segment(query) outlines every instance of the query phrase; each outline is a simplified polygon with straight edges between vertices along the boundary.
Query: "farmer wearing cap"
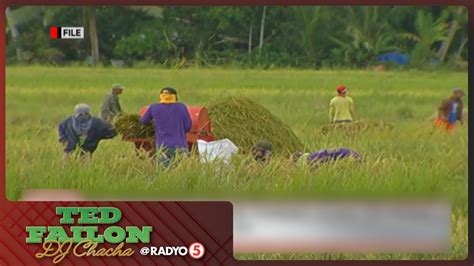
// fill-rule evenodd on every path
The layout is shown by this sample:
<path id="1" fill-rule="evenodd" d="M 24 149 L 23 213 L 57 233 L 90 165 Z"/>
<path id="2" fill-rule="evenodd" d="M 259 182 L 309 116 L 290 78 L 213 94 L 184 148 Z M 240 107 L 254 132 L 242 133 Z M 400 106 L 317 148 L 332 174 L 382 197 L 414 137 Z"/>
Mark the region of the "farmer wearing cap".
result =
<path id="1" fill-rule="evenodd" d="M 298 152 L 292 155 L 292 160 L 300 166 L 304 165 L 308 165 L 314 168 L 318 167 L 322 164 L 350 158 L 354 159 L 357 161 L 362 161 L 362 156 L 358 153 L 350 149 L 346 148 L 339 148 L 335 149 L 325 149 L 319 150 L 313 153 L 306 153 Z"/>
<path id="2" fill-rule="evenodd" d="M 82 103 L 75 106 L 74 111 L 74 115 L 61 122 L 59 126 L 59 141 L 64 144 L 64 151 L 66 154 L 70 154 L 78 148 L 81 150 L 81 155 L 92 154 L 96 149 L 100 141 L 104 139 L 111 139 L 117 135 L 111 124 L 95 117 L 92 117 L 89 105 Z"/>
<path id="3" fill-rule="evenodd" d="M 354 109 L 353 102 L 352 98 L 347 96 L 348 90 L 345 86 L 341 85 L 337 87 L 337 96 L 333 98 L 330 102 L 330 123 L 337 123 L 352 122 L 354 119 Z"/>
<path id="4" fill-rule="evenodd" d="M 104 121 L 111 122 L 115 116 L 123 112 L 119 101 L 119 95 L 121 95 L 122 94 L 125 87 L 122 85 L 117 83 L 112 85 L 112 89 L 111 93 L 106 96 L 102 104 L 101 109 L 101 117 Z"/>
<path id="5" fill-rule="evenodd" d="M 435 126 L 441 128 L 445 128 L 447 132 L 453 130 L 457 121 L 459 121 L 462 126 L 463 124 L 463 105 L 462 98 L 465 94 L 463 90 L 459 88 L 454 88 L 452 91 L 452 96 L 442 101 L 438 109 L 438 116 L 435 122 Z"/>
<path id="6" fill-rule="evenodd" d="M 192 123 L 187 107 L 183 104 L 178 102 L 177 92 L 175 89 L 167 87 L 160 91 L 160 103 L 153 104 L 148 107 L 141 117 L 140 122 L 144 124 L 150 123 L 153 119 L 154 123 L 156 143 L 156 149 L 161 151 L 161 154 L 159 158 L 160 164 L 165 168 L 169 167 L 177 154 L 184 155 L 188 155 L 188 146 L 186 138 L 186 133 L 190 131 Z"/>

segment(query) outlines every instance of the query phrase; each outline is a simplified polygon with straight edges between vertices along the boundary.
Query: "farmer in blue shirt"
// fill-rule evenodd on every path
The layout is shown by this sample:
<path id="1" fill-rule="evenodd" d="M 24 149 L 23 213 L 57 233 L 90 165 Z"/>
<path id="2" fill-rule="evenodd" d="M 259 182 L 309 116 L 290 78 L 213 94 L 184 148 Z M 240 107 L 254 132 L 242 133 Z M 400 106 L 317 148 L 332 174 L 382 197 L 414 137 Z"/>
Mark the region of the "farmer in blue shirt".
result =
<path id="1" fill-rule="evenodd" d="M 171 164 L 177 154 L 184 155 L 188 155 L 188 146 L 186 138 L 186 133 L 190 131 L 192 123 L 187 107 L 183 104 L 178 102 L 177 92 L 175 89 L 167 87 L 160 91 L 160 103 L 151 104 L 141 117 L 140 122 L 144 124 L 150 123 L 153 119 L 154 123 L 156 143 L 156 149 L 161 151 L 161 154 L 159 158 L 160 164 L 167 169 Z"/>
<path id="2" fill-rule="evenodd" d="M 91 116 L 90 107 L 86 104 L 82 103 L 75 106 L 74 111 L 74 115 L 61 122 L 58 129 L 59 133 L 59 141 L 64 144 L 64 152 L 67 154 L 74 152 L 78 147 L 81 155 L 92 154 L 96 149 L 100 141 L 104 139 L 110 139 L 116 136 L 117 134 L 112 125 L 98 118 Z"/>

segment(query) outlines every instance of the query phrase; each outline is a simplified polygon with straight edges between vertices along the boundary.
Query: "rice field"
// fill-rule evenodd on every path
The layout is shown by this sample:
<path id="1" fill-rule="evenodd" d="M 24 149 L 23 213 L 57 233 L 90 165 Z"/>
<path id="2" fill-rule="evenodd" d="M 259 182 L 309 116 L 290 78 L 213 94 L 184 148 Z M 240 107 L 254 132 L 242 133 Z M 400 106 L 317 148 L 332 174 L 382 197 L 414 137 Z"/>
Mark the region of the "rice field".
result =
<path id="1" fill-rule="evenodd" d="M 189 199 L 292 198 L 296 199 L 343 198 L 409 199 L 414 198 L 448 198 L 452 203 L 452 246 L 449 254 L 367 254 L 363 255 L 341 254 L 310 254 L 297 257 L 309 259 L 411 259 L 463 259 L 467 254 L 467 222 L 468 136 L 467 125 L 460 126 L 450 135 L 434 129 L 430 119 L 442 99 L 449 96 L 452 86 L 467 89 L 468 75 L 464 72 L 423 72 L 417 71 L 391 72 L 319 70 L 264 70 L 188 69 L 183 70 L 90 68 L 69 67 L 63 68 L 32 66 L 16 66 L 6 68 L 7 197 L 11 200 L 20 200 L 23 189 L 60 188 L 81 190 L 92 198 L 125 199 Z M 65 161 L 57 133 L 57 124 L 72 113 L 74 105 L 81 102 L 90 103 L 94 115 L 98 115 L 103 97 L 108 93 L 111 85 L 118 82 L 127 87 L 120 99 L 125 112 L 137 113 L 142 106 L 158 101 L 158 94 L 161 87 L 170 86 L 177 88 L 180 101 L 188 105 L 204 105 L 228 96 L 245 96 L 266 108 L 290 127 L 302 142 L 307 153 L 326 148 L 348 147 L 364 155 L 364 163 L 342 162 L 326 165 L 315 171 L 294 166 L 288 158 L 278 155 L 265 167 L 249 161 L 247 155 L 237 154 L 229 165 L 201 164 L 195 156 L 169 171 L 162 171 L 148 161 L 137 157 L 132 143 L 122 141 L 120 137 L 102 142 L 90 161 Z M 338 84 L 347 85 L 355 104 L 357 118 L 367 125 L 363 130 L 341 131 L 328 129 L 329 113 L 328 106 Z M 269 258 L 282 259 L 295 258 L 295 254 L 255 254 L 241 257 L 261 259 Z M 371 126 L 390 123 L 389 127 Z M 226 130 L 242 130 L 237 127 Z M 467 96 L 464 101 L 467 108 Z"/>

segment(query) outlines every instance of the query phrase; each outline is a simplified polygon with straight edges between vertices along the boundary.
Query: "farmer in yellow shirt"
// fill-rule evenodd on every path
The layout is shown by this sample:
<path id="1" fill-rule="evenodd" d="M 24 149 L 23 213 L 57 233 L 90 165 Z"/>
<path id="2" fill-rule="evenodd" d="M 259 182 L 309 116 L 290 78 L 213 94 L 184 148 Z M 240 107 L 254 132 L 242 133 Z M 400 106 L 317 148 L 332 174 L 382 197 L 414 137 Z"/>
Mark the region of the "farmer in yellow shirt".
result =
<path id="1" fill-rule="evenodd" d="M 339 94 L 330 101 L 330 123 L 337 123 L 352 122 L 355 116 L 353 102 L 352 98 L 348 97 L 347 94 L 348 89 L 345 86 L 341 85 L 337 87 L 337 93 Z"/>

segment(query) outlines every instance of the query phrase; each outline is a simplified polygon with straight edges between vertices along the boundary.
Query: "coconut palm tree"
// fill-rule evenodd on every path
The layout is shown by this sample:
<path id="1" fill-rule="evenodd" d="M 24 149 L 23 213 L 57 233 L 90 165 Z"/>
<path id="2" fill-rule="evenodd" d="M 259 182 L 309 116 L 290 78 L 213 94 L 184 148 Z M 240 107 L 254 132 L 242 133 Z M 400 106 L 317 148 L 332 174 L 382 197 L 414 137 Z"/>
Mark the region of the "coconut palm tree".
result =
<path id="1" fill-rule="evenodd" d="M 461 29 L 460 22 L 461 21 L 467 21 L 467 12 L 464 12 L 465 8 L 466 7 L 460 6 L 456 7 L 450 7 L 448 8 L 449 12 L 453 14 L 453 17 L 450 23 L 446 38 L 445 38 L 440 47 L 437 53 L 438 59 L 440 62 L 444 62 L 451 44 L 455 37 L 459 29 Z M 461 45 L 463 46 L 462 41 Z"/>
<path id="2" fill-rule="evenodd" d="M 302 46 L 307 56 L 314 62 L 316 61 L 317 52 L 318 48 L 318 35 L 317 28 L 321 23 L 321 17 L 320 13 L 321 7 L 317 6 L 313 6 L 309 7 L 292 7 L 295 14 L 296 23 L 298 24 L 299 34 Z"/>
<path id="3" fill-rule="evenodd" d="M 83 13 L 84 23 L 87 27 L 89 32 L 89 36 L 91 51 L 91 64 L 95 65 L 99 62 L 100 58 L 99 47 L 99 40 L 97 26 L 96 11 L 96 7 L 92 6 L 82 7 Z M 129 9 L 134 10 L 139 10 L 147 13 L 147 14 L 156 18 L 162 18 L 162 7 L 144 6 L 130 6 Z"/>
<path id="4" fill-rule="evenodd" d="M 447 26 L 446 21 L 447 13 L 443 13 L 441 16 L 436 19 L 433 18 L 432 14 L 421 10 L 419 10 L 415 21 L 415 25 L 416 33 L 408 33 L 402 34 L 407 38 L 416 42 L 415 47 L 412 52 L 412 57 L 411 61 L 416 65 L 422 65 L 426 63 L 436 55 L 435 51 L 433 49 L 433 45 L 438 42 L 442 41 L 446 39 L 446 34 Z"/>
<path id="5" fill-rule="evenodd" d="M 20 44 L 18 43 L 21 36 L 21 34 L 19 30 L 19 26 L 23 25 L 36 18 L 41 16 L 42 9 L 32 6 L 26 6 L 24 7 L 17 7 L 15 8 L 7 7 L 5 12 L 7 25 L 7 30 L 11 35 L 13 44 L 16 46 L 16 53 L 18 61 L 20 62 L 24 61 L 24 57 L 23 50 Z"/>
<path id="6" fill-rule="evenodd" d="M 362 7 L 349 7 L 345 9 L 344 19 L 346 22 L 345 36 L 340 37 L 332 36 L 330 38 L 339 48 L 345 56 L 347 63 L 354 62 L 360 65 L 368 64 L 373 60 L 381 53 L 388 51 L 398 50 L 398 46 L 394 45 L 398 36 L 389 26 L 388 19 L 391 13 L 395 11 L 394 7 L 389 8 L 385 7 L 368 6 Z"/>

